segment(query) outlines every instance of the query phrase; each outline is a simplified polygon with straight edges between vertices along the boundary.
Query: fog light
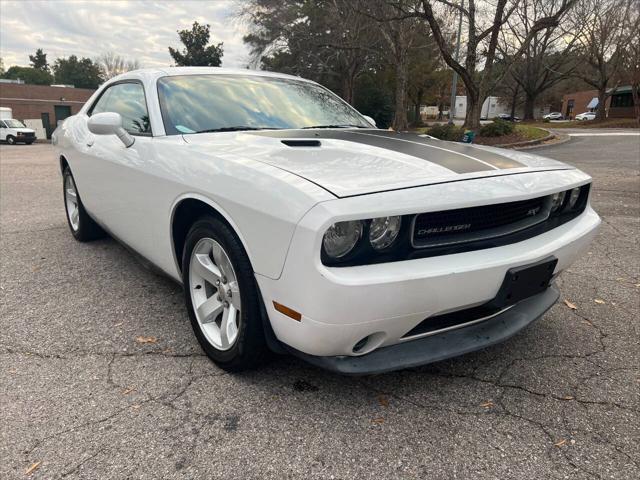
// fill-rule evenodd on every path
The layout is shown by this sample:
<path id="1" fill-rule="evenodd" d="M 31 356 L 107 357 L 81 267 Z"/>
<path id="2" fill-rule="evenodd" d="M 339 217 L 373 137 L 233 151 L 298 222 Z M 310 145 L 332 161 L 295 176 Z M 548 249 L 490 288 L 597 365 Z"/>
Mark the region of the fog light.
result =
<path id="1" fill-rule="evenodd" d="M 357 342 L 354 346 L 352 350 L 354 353 L 358 353 L 363 350 L 367 343 L 369 339 L 368 335 Z"/>

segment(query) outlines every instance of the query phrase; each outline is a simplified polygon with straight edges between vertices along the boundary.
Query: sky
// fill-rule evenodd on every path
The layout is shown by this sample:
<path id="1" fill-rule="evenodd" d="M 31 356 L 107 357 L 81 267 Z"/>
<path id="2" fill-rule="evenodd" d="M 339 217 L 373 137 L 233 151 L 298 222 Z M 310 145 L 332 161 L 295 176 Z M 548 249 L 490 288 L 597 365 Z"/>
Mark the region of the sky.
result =
<path id="1" fill-rule="evenodd" d="M 43 48 L 50 64 L 58 57 L 66 57 L 73 55 L 95 59 L 102 53 L 112 51 L 128 59 L 137 59 L 142 67 L 165 67 L 174 63 L 168 52 L 168 46 L 183 49 L 176 31 L 190 27 L 194 21 L 211 24 L 211 43 L 224 42 L 223 67 L 244 68 L 249 62 L 249 53 L 242 41 L 247 26 L 237 19 L 238 0 L 191 0 L 169 1 L 125 0 L 0 0 L 0 53 L 5 69 L 13 65 L 29 66 L 29 54 L 33 54 L 37 48 Z"/>

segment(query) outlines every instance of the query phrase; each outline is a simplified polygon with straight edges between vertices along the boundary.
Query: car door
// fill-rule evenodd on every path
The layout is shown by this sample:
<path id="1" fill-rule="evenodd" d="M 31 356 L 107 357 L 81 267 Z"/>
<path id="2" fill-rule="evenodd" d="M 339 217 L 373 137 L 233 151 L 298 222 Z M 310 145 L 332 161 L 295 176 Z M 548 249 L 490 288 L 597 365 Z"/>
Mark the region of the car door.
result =
<path id="1" fill-rule="evenodd" d="M 5 139 L 6 141 L 7 131 L 7 127 L 3 120 L 0 120 L 0 140 L 4 141 Z"/>
<path id="2" fill-rule="evenodd" d="M 86 136 L 86 167 L 83 172 L 83 181 L 89 182 L 92 187 L 91 198 L 88 208 L 111 233 L 137 251 L 145 252 L 152 241 L 149 216 L 147 214 L 149 208 L 148 197 L 141 186 L 147 184 L 145 176 L 149 175 L 154 159 L 150 119 L 143 84 L 138 81 L 122 81 L 108 87 L 88 112 L 88 116 L 103 112 L 114 112 L 121 115 L 124 129 L 134 137 L 134 144 L 127 148 L 116 135 L 94 135 L 90 133 Z M 78 186 L 82 198 L 82 185 Z"/>

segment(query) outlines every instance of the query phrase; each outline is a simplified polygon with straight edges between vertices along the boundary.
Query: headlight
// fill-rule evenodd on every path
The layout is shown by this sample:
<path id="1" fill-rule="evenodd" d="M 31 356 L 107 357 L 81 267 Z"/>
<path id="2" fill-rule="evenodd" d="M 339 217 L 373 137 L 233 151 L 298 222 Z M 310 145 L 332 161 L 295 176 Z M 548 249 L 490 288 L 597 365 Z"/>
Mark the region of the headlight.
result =
<path id="1" fill-rule="evenodd" d="M 578 200 L 580 195 L 581 190 L 580 187 L 573 188 L 569 193 L 568 209 L 573 209 L 577 203 Z"/>
<path id="2" fill-rule="evenodd" d="M 551 211 L 552 213 L 558 211 L 559 209 L 562 205 L 564 201 L 566 192 L 562 191 L 564 192 L 558 192 L 552 195 L 551 204 Z"/>
<path id="3" fill-rule="evenodd" d="M 371 222 L 369 232 L 369 241 L 372 247 L 377 250 L 382 250 L 390 246 L 397 238 L 400 231 L 401 223 L 401 217 L 397 216 L 393 216 L 391 217 L 383 217 L 372 219 Z"/>
<path id="4" fill-rule="evenodd" d="M 343 257 L 352 251 L 362 236 L 363 229 L 363 225 L 362 221 L 345 221 L 333 224 L 325 233 L 323 239 L 323 245 L 325 253 L 331 258 L 336 259 Z"/>

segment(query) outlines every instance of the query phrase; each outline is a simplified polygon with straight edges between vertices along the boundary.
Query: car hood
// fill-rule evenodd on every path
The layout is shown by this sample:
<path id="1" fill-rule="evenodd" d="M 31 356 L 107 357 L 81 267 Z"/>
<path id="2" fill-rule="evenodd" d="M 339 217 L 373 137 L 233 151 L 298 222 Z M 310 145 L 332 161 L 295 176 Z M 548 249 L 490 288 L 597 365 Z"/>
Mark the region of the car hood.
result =
<path id="1" fill-rule="evenodd" d="M 9 127 L 13 130 L 17 132 L 28 133 L 34 133 L 36 132 L 32 129 L 23 127 Z"/>
<path id="2" fill-rule="evenodd" d="M 340 198 L 371 193 L 492 176 L 501 176 L 548 170 L 574 168 L 560 162 L 535 155 L 496 148 L 442 141 L 423 135 L 396 132 L 374 129 L 313 129 L 309 130 L 274 130 L 184 135 L 185 141 L 195 148 L 236 155 L 269 164 L 299 176 L 323 188 Z"/>

